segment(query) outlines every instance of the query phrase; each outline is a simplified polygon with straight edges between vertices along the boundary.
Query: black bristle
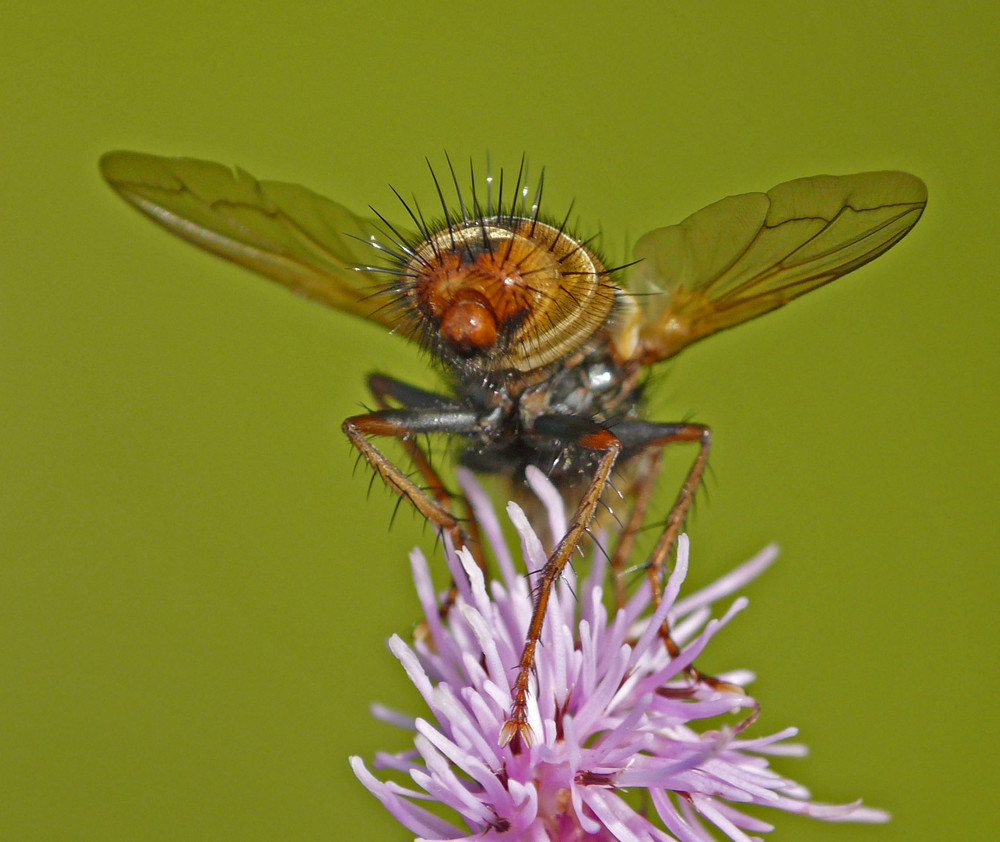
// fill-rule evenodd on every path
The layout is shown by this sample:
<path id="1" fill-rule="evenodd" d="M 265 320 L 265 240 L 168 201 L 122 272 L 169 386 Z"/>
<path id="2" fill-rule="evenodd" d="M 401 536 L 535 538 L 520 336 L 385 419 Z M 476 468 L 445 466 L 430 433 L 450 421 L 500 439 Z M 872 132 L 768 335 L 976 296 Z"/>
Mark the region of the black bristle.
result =
<path id="1" fill-rule="evenodd" d="M 456 245 L 454 237 L 454 224 L 451 218 L 450 212 L 439 181 L 429 159 L 425 159 L 429 168 L 431 176 L 438 194 L 441 205 L 443 210 L 450 239 L 452 250 L 456 250 Z"/>
<path id="2" fill-rule="evenodd" d="M 445 156 L 449 169 L 451 173 L 463 219 L 463 224 L 467 227 L 469 220 L 462 193 L 454 167 L 446 150 Z"/>
<path id="3" fill-rule="evenodd" d="M 514 193 L 510 208 L 510 212 L 508 216 L 508 224 L 512 225 L 516 212 L 518 197 L 521 189 L 522 177 L 524 176 L 526 163 L 526 155 L 522 154 L 517 178 L 514 189 Z"/>

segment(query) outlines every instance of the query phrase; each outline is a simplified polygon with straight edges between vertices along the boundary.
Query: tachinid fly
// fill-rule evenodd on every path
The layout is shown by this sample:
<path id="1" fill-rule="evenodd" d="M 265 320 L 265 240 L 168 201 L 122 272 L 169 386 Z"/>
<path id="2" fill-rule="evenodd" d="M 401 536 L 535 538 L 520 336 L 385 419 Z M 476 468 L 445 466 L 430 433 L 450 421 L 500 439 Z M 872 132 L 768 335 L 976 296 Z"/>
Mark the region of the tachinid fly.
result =
<path id="1" fill-rule="evenodd" d="M 570 525 L 536 580 L 535 608 L 514 686 L 510 716 L 499 739 L 516 749 L 531 736 L 526 714 L 531 668 L 551 588 L 588 529 L 615 466 L 627 465 L 632 505 L 612 557 L 612 569 L 620 572 L 646 510 L 665 444 L 695 441 L 700 447 L 649 560 L 649 573 L 657 603 L 663 565 L 680 531 L 708 459 L 711 437 L 704 424 L 643 421 L 638 405 L 645 369 L 704 337 L 754 318 L 861 266 L 886 251 L 914 226 L 926 204 L 926 188 L 919 178 L 899 171 L 795 179 L 765 192 L 730 196 L 703 209 L 676 225 L 655 229 L 638 239 L 628 267 L 609 268 L 588 243 L 568 234 L 564 223 L 540 216 L 541 179 L 531 200 L 521 169 L 505 203 L 503 178 L 463 194 L 449 162 L 459 208 L 449 208 L 435 177 L 444 222 L 430 225 L 416 205 L 404 204 L 407 225 L 397 226 L 379 214 L 369 220 L 297 184 L 263 181 L 216 163 L 114 151 L 101 158 L 102 175 L 124 199 L 177 235 L 324 303 L 381 323 L 426 348 L 443 373 L 447 392 L 434 394 L 378 373 L 367 380 L 379 409 L 344 421 L 344 433 L 387 484 L 458 545 L 469 544 L 474 523 L 455 514 L 453 501 L 417 440 L 421 434 L 442 433 L 462 440 L 460 462 L 480 472 L 507 474 L 518 480 L 528 465 L 538 465 L 562 489 L 573 510 Z M 419 484 L 371 443 L 379 435 L 398 438 L 414 461 Z"/>

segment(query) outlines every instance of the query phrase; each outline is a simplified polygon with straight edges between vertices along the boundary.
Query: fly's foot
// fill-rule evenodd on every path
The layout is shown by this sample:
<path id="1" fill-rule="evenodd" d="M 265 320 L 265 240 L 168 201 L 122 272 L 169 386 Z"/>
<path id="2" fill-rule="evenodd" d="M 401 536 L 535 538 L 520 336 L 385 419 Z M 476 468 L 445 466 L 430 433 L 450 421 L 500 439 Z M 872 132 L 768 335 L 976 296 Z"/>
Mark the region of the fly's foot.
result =
<path id="1" fill-rule="evenodd" d="M 513 754 L 519 754 L 523 747 L 530 747 L 534 740 L 534 734 L 527 720 L 527 701 L 524 693 L 517 693 L 512 704 L 511 713 L 501 730 L 498 741 L 500 746 L 510 745 Z"/>

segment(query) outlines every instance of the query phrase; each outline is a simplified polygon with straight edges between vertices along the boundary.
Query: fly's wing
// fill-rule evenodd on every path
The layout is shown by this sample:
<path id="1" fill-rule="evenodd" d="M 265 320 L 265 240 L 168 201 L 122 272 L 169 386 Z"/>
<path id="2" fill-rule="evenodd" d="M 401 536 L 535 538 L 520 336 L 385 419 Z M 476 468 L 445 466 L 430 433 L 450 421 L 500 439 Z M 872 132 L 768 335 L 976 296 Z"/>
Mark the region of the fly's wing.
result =
<path id="1" fill-rule="evenodd" d="M 694 341 L 756 317 L 867 263 L 899 241 L 917 222 L 926 204 L 927 190 L 921 179 L 903 172 L 874 172 L 843 176 L 818 176 L 786 182 L 767 192 L 728 197 L 693 214 L 678 225 L 653 230 L 636 241 L 635 256 L 639 262 L 628 285 L 643 309 L 640 339 L 646 364 L 670 357 Z"/>
<path id="2" fill-rule="evenodd" d="M 368 272 L 354 268 L 370 266 L 381 254 L 372 244 L 378 231 L 374 223 L 359 217 L 341 205 L 300 186 L 283 182 L 259 181 L 243 171 L 212 162 L 186 158 L 169 158 L 118 150 L 104 155 L 99 163 L 104 178 L 126 200 L 168 230 L 205 249 L 258 272 L 302 294 L 336 308 L 354 313 L 391 327 L 397 326 L 392 313 L 370 297 L 383 286 Z"/>

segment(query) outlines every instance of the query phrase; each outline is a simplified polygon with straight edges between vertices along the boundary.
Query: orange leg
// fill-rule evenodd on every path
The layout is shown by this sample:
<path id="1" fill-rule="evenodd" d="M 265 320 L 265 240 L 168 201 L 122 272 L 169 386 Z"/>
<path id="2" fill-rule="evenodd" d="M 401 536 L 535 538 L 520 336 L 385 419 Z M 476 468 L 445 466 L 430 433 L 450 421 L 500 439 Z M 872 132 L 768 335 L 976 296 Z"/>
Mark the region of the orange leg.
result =
<path id="1" fill-rule="evenodd" d="M 403 436 L 401 444 L 426 483 L 426 490 L 442 509 L 451 512 L 453 499 L 427 455 L 416 439 L 411 436 Z M 423 400 L 427 403 L 440 400 L 440 396 L 417 389 L 387 376 L 374 374 L 368 376 L 368 385 L 380 408 L 386 410 L 391 408 L 387 398 L 393 398 L 407 406 L 406 399 Z M 455 549 L 467 546 L 472 553 L 480 569 L 487 573 L 487 565 L 483 551 L 478 522 L 466 500 L 460 497 L 463 508 L 463 521 L 457 533 L 452 533 Z M 454 586 L 442 611 L 446 611 L 457 595 Z"/>
<path id="2" fill-rule="evenodd" d="M 643 456 L 629 493 L 634 499 L 628 520 L 623 527 L 617 544 L 610 561 L 610 567 L 617 607 L 622 608 L 626 602 L 625 581 L 625 563 L 631 554 L 639 530 L 651 499 L 653 490 L 661 468 L 662 456 L 662 446 L 651 448 L 649 452 Z"/>
<path id="3" fill-rule="evenodd" d="M 502 746 L 513 742 L 512 750 L 519 752 L 523 743 L 530 744 L 533 735 L 527 721 L 527 696 L 529 680 L 551 590 L 582 538 L 594 515 L 596 508 L 622 446 L 621 441 L 607 429 L 594 425 L 596 429 L 578 439 L 576 444 L 587 449 L 603 452 L 594 475 L 589 483 L 569 525 L 569 529 L 543 567 L 535 591 L 533 612 L 512 693 L 511 714 L 501 730 L 499 741 Z"/>
<path id="4" fill-rule="evenodd" d="M 378 412 L 346 418 L 342 425 L 343 431 L 388 487 L 408 502 L 438 529 L 449 534 L 457 546 L 464 546 L 465 540 L 459 521 L 449 510 L 447 495 L 441 503 L 419 486 L 369 441 L 369 436 L 387 436 L 399 439 L 405 443 L 418 434 L 434 432 L 453 433 L 471 433 L 477 431 L 475 414 L 461 409 L 432 411 L 424 409 L 379 410 Z"/>
<path id="5" fill-rule="evenodd" d="M 663 531 L 654 548 L 650 557 L 648 573 L 652 588 L 654 608 L 659 605 L 662 595 L 663 566 L 667 557 L 674 546 L 685 520 L 706 467 L 711 445 L 711 435 L 708 427 L 698 424 L 683 424 L 671 436 L 670 441 L 694 441 L 699 443 L 699 451 L 668 515 Z"/>
<path id="6" fill-rule="evenodd" d="M 692 465 L 667 518 L 664 528 L 650 556 L 648 572 L 651 585 L 654 609 L 659 605 L 662 598 L 663 567 L 670 552 L 674 547 L 706 468 L 711 445 L 711 432 L 705 425 L 689 424 L 678 431 L 675 441 L 698 441 L 699 451 Z M 685 672 L 696 681 L 722 691 L 744 693 L 743 688 L 707 675 L 691 665 Z M 681 651 L 671 636 L 669 625 L 665 620 L 660 629 L 660 635 L 671 657 L 677 657 Z"/>

